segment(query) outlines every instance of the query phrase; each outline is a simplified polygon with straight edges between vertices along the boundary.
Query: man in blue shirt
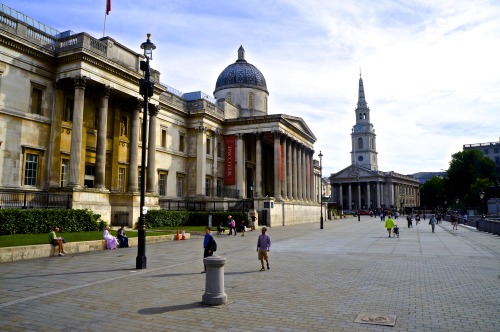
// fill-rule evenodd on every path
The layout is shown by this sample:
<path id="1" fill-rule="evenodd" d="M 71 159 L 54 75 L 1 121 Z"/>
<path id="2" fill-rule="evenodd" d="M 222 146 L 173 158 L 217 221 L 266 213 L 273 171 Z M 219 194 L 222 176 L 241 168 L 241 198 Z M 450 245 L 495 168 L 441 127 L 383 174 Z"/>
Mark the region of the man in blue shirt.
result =
<path id="1" fill-rule="evenodd" d="M 206 228 L 205 226 L 205 233 L 203 245 L 204 249 L 204 255 L 203 257 L 205 258 L 213 255 L 212 249 L 213 247 L 213 238 L 211 234 L 211 228 L 207 226 Z M 204 271 L 200 272 L 202 273 L 206 273 L 206 266 L 204 263 Z"/>

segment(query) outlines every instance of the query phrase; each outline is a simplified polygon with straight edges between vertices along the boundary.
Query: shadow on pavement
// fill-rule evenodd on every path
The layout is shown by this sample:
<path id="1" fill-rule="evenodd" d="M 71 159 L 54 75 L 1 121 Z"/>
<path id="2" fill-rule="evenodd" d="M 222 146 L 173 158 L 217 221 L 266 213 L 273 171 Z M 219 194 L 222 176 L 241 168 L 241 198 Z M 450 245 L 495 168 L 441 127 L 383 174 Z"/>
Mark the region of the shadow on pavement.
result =
<path id="1" fill-rule="evenodd" d="M 82 274 L 101 273 L 99 272 L 105 273 L 119 271 L 136 271 L 136 269 L 134 268 L 124 268 L 122 269 L 116 269 L 94 270 L 81 271 L 71 272 L 65 272 L 49 274 L 31 274 L 23 276 L 21 276 L 17 275 L 12 277 L 1 277 L 0 279 L 17 279 L 28 278 L 47 277 L 56 276 L 73 275 Z"/>
<path id="2" fill-rule="evenodd" d="M 154 315 L 161 314 L 169 312 L 173 312 L 177 311 L 186 310 L 203 307 L 202 303 L 200 302 L 193 302 L 195 303 L 190 303 L 186 304 L 170 306 L 165 307 L 147 308 L 142 309 L 138 310 L 138 313 L 144 315 Z"/>

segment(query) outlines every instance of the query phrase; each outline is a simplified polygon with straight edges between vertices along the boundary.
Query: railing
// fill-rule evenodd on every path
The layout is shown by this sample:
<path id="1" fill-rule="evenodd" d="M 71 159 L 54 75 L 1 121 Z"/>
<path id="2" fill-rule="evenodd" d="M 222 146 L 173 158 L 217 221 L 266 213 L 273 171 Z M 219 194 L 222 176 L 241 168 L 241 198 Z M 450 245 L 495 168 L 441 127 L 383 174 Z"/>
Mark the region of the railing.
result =
<path id="1" fill-rule="evenodd" d="M 30 208 L 42 208 L 65 209 L 71 208 L 72 204 L 72 194 L 59 194 L 44 192 L 11 191 L 5 192 L 0 192 L 0 208 L 19 208 L 23 209 Z"/>
<path id="2" fill-rule="evenodd" d="M 197 211 L 238 211 L 247 212 L 254 207 L 253 200 L 228 201 L 226 200 L 217 200 L 217 199 L 201 201 L 173 200 L 160 198 L 159 203 L 161 209 L 166 210 L 174 210 Z"/>

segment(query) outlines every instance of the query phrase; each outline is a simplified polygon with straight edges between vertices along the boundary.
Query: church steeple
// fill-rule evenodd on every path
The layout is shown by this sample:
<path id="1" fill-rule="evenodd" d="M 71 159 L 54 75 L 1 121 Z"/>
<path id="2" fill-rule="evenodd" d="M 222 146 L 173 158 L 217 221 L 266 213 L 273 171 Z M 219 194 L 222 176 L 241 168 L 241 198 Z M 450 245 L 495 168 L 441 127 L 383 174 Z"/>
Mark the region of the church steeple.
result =
<path id="1" fill-rule="evenodd" d="M 363 82 L 361 75 L 361 73 L 360 72 L 359 85 L 358 101 L 357 106 L 359 108 L 367 108 L 367 105 L 365 97 Z"/>
<path id="2" fill-rule="evenodd" d="M 352 141 L 351 161 L 353 165 L 357 165 L 372 170 L 378 170 L 377 154 L 376 147 L 376 138 L 375 131 L 372 124 L 370 122 L 370 110 L 368 107 L 366 102 L 363 81 L 360 72 L 358 95 L 358 102 L 355 110 L 356 118 L 356 122 L 352 129 L 351 137 Z"/>

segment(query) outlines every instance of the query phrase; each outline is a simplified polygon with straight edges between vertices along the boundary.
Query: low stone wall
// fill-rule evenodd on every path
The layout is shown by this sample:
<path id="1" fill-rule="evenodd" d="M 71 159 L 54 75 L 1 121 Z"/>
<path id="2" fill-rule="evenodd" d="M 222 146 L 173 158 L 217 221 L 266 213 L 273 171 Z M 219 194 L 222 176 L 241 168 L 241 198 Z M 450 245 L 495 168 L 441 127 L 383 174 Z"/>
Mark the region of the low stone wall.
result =
<path id="1" fill-rule="evenodd" d="M 57 248 L 49 244 L 44 244 L 40 245 L 22 246 L 0 248 L 0 263 L 15 262 L 15 261 L 33 259 L 55 256 L 57 256 L 58 252 Z M 65 252 L 68 254 L 75 254 L 100 250 L 105 250 L 103 243 L 103 240 L 94 240 L 96 241 L 69 242 L 64 245 Z M 146 238 L 146 244 L 152 244 L 160 242 L 176 240 L 176 234 L 170 235 L 148 236 Z M 129 238 L 129 246 L 138 246 L 138 238 Z M 190 239 L 190 233 L 185 233 L 186 239 Z"/>

